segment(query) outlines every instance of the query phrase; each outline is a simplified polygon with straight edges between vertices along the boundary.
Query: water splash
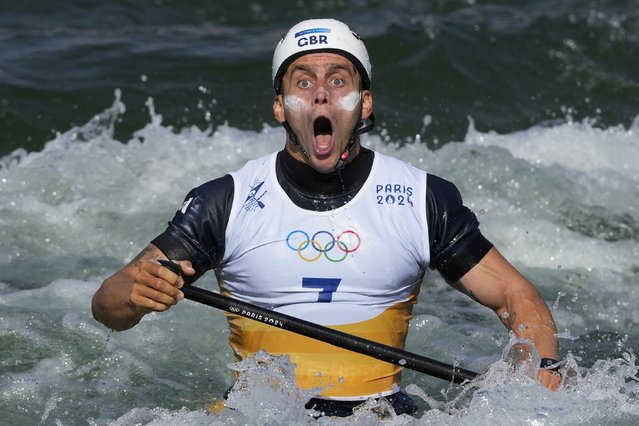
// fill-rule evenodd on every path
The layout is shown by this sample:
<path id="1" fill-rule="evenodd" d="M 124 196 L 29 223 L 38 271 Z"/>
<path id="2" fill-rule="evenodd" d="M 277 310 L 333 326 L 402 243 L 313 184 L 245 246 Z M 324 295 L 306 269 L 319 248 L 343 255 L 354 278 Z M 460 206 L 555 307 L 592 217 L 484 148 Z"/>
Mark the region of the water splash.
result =
<path id="1" fill-rule="evenodd" d="M 309 390 L 302 390 L 296 385 L 294 372 L 295 366 L 287 355 L 279 356 L 270 356 L 263 350 L 253 356 L 229 366 L 238 373 L 239 377 L 229 394 L 226 406 L 238 412 L 232 416 L 243 418 L 248 424 L 281 424 L 283 419 L 311 419 L 315 412 L 304 408 L 305 403 L 319 392 L 319 389 Z"/>
<path id="2" fill-rule="evenodd" d="M 1 412 L 22 423 L 155 424 L 220 424 L 246 421 L 262 400 L 272 404 L 272 418 L 293 424 L 499 424 L 597 424 L 609 422 L 635 424 L 639 416 L 635 352 L 639 306 L 637 279 L 637 169 L 629 159 L 639 157 L 639 118 L 631 128 L 596 128 L 589 122 L 534 126 L 525 131 L 504 135 L 478 132 L 471 127 L 464 143 L 449 143 L 435 152 L 419 144 L 386 145 L 378 135 L 363 135 L 364 145 L 397 157 L 454 181 L 462 190 L 467 204 L 481 214 L 482 230 L 537 286 L 550 305 L 559 328 L 566 381 L 560 391 L 551 393 L 500 359 L 505 332 L 491 313 L 451 291 L 443 280 L 429 273 L 421 293 L 410 336 L 414 350 L 478 371 L 489 370 L 481 382 L 462 388 L 406 373 L 404 384 L 430 395 L 416 416 L 379 419 L 374 411 L 384 412 L 383 403 L 365 410 L 348 419 L 311 419 L 307 411 L 295 405 L 304 395 L 255 383 L 235 395 L 239 408 L 216 416 L 206 411 L 205 404 L 230 386 L 224 318 L 199 307 L 181 305 L 163 315 L 150 315 L 133 331 L 110 335 L 90 318 L 90 299 L 102 278 L 126 262 L 163 229 L 189 188 L 241 166 L 247 160 L 283 147 L 284 130 L 265 126 L 259 133 L 222 125 L 215 129 L 173 128 L 162 124 L 161 116 L 149 101 L 149 122 L 127 141 L 114 140 L 113 127 L 126 111 L 117 94 L 113 105 L 82 126 L 57 135 L 41 152 L 20 152 L 2 159 L 0 169 L 0 358 L 6 360 L 0 370 Z M 185 332 L 204 319 L 208 327 L 198 329 L 204 338 L 194 339 Z M 184 346 L 190 350 L 188 365 L 178 368 Z M 590 150 L 591 155 L 580 155 L 581 148 Z M 256 376 L 265 365 L 255 364 Z"/>

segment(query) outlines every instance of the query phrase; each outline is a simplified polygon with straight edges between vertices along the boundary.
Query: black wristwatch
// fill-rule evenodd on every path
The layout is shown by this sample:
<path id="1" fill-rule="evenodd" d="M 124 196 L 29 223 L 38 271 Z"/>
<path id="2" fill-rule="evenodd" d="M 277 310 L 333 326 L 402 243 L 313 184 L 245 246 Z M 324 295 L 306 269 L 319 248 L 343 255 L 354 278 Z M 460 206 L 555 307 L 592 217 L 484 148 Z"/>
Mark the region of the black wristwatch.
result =
<path id="1" fill-rule="evenodd" d="M 555 359 L 549 358 L 542 358 L 540 364 L 540 368 L 543 369 L 551 371 L 558 372 L 559 368 L 559 361 Z"/>

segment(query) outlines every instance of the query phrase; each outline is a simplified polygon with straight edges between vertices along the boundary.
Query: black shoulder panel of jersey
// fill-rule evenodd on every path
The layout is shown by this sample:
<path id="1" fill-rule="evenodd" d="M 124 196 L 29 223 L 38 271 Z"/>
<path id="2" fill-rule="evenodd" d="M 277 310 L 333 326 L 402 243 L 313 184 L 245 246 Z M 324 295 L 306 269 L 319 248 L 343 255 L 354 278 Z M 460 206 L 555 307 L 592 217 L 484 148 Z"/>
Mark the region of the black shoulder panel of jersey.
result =
<path id="1" fill-rule="evenodd" d="M 191 260 L 197 275 L 188 281 L 193 281 L 210 269 L 215 268 L 223 257 L 225 248 L 225 233 L 232 207 L 234 191 L 234 182 L 231 175 L 227 175 L 208 182 L 190 191 L 186 197 L 182 207 L 178 210 L 165 231 L 152 241 L 168 258 L 175 260 Z"/>
<path id="2" fill-rule="evenodd" d="M 437 269 L 448 282 L 455 282 L 476 265 L 493 246 L 481 233 L 479 229 L 479 223 L 474 213 L 464 205 L 459 191 L 453 183 L 428 173 L 427 182 L 427 193 L 426 198 L 431 256 L 430 267 Z"/>

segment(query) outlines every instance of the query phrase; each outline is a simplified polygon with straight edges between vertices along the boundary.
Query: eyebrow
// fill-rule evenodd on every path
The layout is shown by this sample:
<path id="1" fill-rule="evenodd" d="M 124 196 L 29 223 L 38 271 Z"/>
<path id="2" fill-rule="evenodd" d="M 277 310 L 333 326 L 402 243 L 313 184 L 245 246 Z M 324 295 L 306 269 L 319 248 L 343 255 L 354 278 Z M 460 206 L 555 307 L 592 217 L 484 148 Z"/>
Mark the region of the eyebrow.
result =
<path id="1" fill-rule="evenodd" d="M 327 69 L 329 73 L 336 72 L 334 71 L 342 70 L 349 71 L 349 67 L 343 64 L 337 63 L 333 63 L 328 65 Z M 311 66 L 303 64 L 296 64 L 291 71 L 292 74 L 296 71 L 300 71 L 310 73 L 314 73 L 314 72 Z M 358 74 L 357 68 L 353 64 L 351 70 L 356 74 Z"/>

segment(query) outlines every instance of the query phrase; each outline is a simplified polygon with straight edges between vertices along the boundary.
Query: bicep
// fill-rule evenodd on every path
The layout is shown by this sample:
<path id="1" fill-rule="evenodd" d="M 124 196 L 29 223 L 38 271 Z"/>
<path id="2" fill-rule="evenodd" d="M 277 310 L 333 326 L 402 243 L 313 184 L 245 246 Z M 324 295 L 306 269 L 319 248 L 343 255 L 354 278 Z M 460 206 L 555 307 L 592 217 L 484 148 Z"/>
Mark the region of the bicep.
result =
<path id="1" fill-rule="evenodd" d="M 479 262 L 456 282 L 450 285 L 466 294 L 467 294 L 475 300 L 497 312 L 508 310 L 509 298 L 515 293 L 526 290 L 530 286 L 525 278 L 493 247 L 488 252 Z"/>

